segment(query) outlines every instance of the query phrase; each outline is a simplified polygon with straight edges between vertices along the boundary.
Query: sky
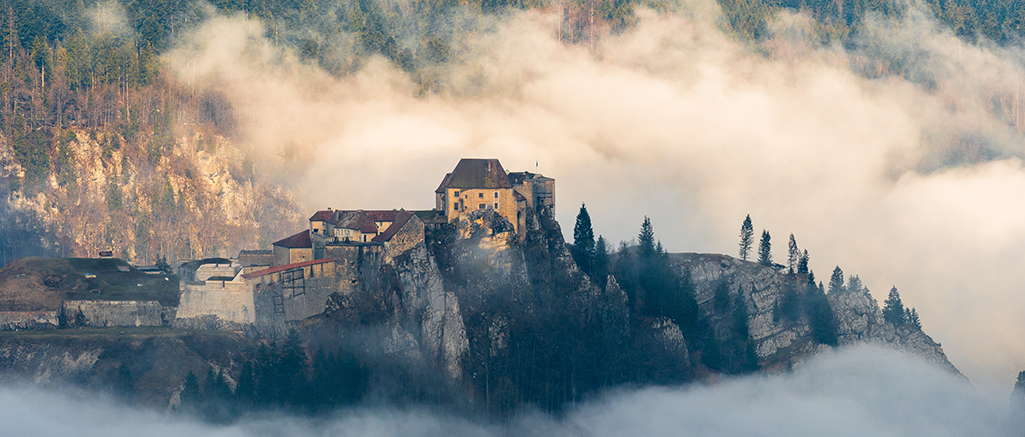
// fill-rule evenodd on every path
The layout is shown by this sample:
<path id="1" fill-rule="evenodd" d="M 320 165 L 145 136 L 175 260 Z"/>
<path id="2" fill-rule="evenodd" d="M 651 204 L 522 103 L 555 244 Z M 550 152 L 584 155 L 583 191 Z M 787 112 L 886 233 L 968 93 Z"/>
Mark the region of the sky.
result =
<path id="1" fill-rule="evenodd" d="M 1024 110 L 1025 52 L 1021 46 L 961 42 L 914 3 L 901 18 L 871 17 L 851 49 L 812 41 L 808 17 L 786 12 L 774 17 L 767 42 L 754 47 L 722 32 L 715 0 L 679 0 L 667 14 L 638 9 L 636 26 L 616 35 L 601 35 L 593 47 L 560 41 L 551 16 L 541 12 L 458 17 L 466 30 L 441 76 L 442 92 L 420 95 L 413 80 L 382 57 L 372 58 L 353 74 L 336 77 L 280 51 L 265 39 L 259 23 L 238 16 L 213 18 L 166 56 L 182 81 L 224 94 L 241 114 L 240 142 L 257 157 L 257 171 L 292 187 L 307 209 L 428 209 L 434 206 L 433 190 L 461 157 L 497 157 L 508 171 L 528 170 L 556 178 L 557 217 L 569 239 L 579 205 L 586 203 L 595 231 L 614 244 L 634 239 L 645 215 L 651 218 L 657 237 L 668 251 L 736 254 L 740 224 L 749 213 L 757 232 L 765 228 L 774 238 L 776 260 L 784 259 L 789 234 L 808 252 L 817 278 L 827 279 L 835 266 L 860 277 L 881 303 L 892 286 L 899 289 L 905 305 L 917 308 L 925 331 L 941 344 L 951 361 L 981 389 L 1010 391 L 1018 371 L 1025 369 L 1025 275 L 1025 225 Z"/>
<path id="2" fill-rule="evenodd" d="M 315 420 L 270 413 L 252 416 L 230 425 L 211 425 L 173 414 L 138 409 L 101 397 L 4 385 L 0 390 L 0 435 L 151 436 L 374 436 L 594 436 L 655 435 L 703 436 L 861 436 L 1020 435 L 1021 417 L 1011 417 L 1006 406 L 997 406 L 984 400 L 971 386 L 947 372 L 915 358 L 886 349 L 865 345 L 819 356 L 787 375 L 738 377 L 712 386 L 657 387 L 617 391 L 595 402 L 579 404 L 561 418 L 525 413 L 504 424 L 481 422 L 425 409 L 400 409 L 382 406 L 340 411 Z"/>

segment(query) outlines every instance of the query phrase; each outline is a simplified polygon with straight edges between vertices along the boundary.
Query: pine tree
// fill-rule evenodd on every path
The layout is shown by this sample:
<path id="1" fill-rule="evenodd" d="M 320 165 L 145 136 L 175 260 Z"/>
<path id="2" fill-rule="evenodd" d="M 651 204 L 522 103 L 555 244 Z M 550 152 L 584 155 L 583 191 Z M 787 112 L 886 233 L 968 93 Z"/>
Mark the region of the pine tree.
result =
<path id="1" fill-rule="evenodd" d="M 867 293 L 867 290 L 858 276 L 859 275 L 851 275 L 848 279 L 847 291 L 854 292 L 863 292 Z"/>
<path id="2" fill-rule="evenodd" d="M 609 272 L 609 264 L 608 245 L 605 239 L 600 235 L 595 246 L 594 256 L 592 260 L 592 268 L 591 277 L 593 282 L 597 283 L 600 287 L 604 288 L 606 283 Z"/>
<path id="3" fill-rule="evenodd" d="M 595 248 L 594 236 L 591 221 L 585 205 L 583 203 L 576 218 L 576 222 L 574 228 L 574 244 L 572 253 L 577 264 L 581 271 L 589 274 L 592 270 L 591 266 Z"/>
<path id="4" fill-rule="evenodd" d="M 809 273 L 809 255 L 807 250 L 804 250 L 798 262 L 797 273 L 801 274 L 805 274 Z"/>
<path id="5" fill-rule="evenodd" d="M 895 285 L 890 291 L 888 297 L 884 302 L 883 316 L 885 321 L 897 325 L 903 325 L 906 321 L 904 307 Z"/>
<path id="6" fill-rule="evenodd" d="M 1018 375 L 1010 399 L 1010 406 L 1012 414 L 1016 417 L 1021 417 L 1025 416 L 1025 371 L 1021 371 Z"/>
<path id="7" fill-rule="evenodd" d="M 739 245 L 740 247 L 739 254 L 742 260 L 747 260 L 753 244 L 753 227 L 750 215 L 747 215 L 742 225 L 740 235 L 740 241 Z"/>
<path id="8" fill-rule="evenodd" d="M 843 273 L 842 269 L 838 266 L 836 266 L 832 274 L 829 284 L 829 294 L 836 294 L 845 291 Z"/>
<path id="9" fill-rule="evenodd" d="M 797 245 L 794 235 L 790 234 L 789 240 L 788 251 L 788 267 L 791 274 L 795 273 L 797 269 L 798 260 L 800 256 L 800 252 Z"/>
<path id="10" fill-rule="evenodd" d="M 805 297 L 805 311 L 809 319 L 809 323 L 813 337 L 818 343 L 835 346 L 838 342 L 836 325 L 832 310 L 828 299 L 822 287 L 816 285 L 813 279 L 806 284 Z"/>
<path id="11" fill-rule="evenodd" d="M 758 261 L 760 265 L 766 266 L 770 266 L 773 264 L 771 250 L 771 236 L 767 230 L 763 230 L 760 242 L 759 249 L 759 257 Z"/>
<path id="12" fill-rule="evenodd" d="M 921 325 L 919 317 L 915 308 L 911 308 L 908 314 L 908 324 L 913 326 L 921 330 Z"/>
<path id="13" fill-rule="evenodd" d="M 650 219 L 645 215 L 642 225 L 641 230 L 638 236 L 638 253 L 641 260 L 651 259 L 655 253 L 655 242 L 653 228 Z"/>
<path id="14" fill-rule="evenodd" d="M 184 380 L 182 385 L 182 389 L 179 396 L 180 404 L 180 411 L 193 412 L 201 400 L 201 396 L 199 380 L 193 371 L 189 371 Z"/>

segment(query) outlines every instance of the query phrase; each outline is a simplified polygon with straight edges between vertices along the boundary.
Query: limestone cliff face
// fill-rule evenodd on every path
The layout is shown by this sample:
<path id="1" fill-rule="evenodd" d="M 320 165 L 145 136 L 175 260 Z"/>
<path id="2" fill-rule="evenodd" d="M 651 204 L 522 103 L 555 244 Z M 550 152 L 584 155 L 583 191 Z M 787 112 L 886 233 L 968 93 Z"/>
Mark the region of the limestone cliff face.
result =
<path id="1" fill-rule="evenodd" d="M 722 255 L 704 254 L 675 254 L 678 268 L 690 270 L 696 288 L 697 300 L 712 322 L 717 332 L 725 331 L 726 319 L 717 316 L 713 301 L 715 289 L 720 280 L 727 281 L 732 299 L 741 299 L 747 306 L 750 334 L 755 343 L 759 363 L 768 371 L 786 370 L 802 362 L 813 354 L 830 347 L 816 343 L 812 337 L 808 317 L 802 314 L 796 321 L 779 320 L 774 311 L 783 295 L 789 276 L 776 269 Z M 876 342 L 914 354 L 960 375 L 956 368 L 947 359 L 940 346 L 921 330 L 910 326 L 897 326 L 884 322 L 880 308 L 871 296 L 863 292 L 843 292 L 827 296 L 836 322 L 838 342 L 840 346 L 862 342 Z M 800 283 L 806 282 L 807 278 L 802 276 Z"/>
<path id="2" fill-rule="evenodd" d="M 26 170 L 16 158 L 11 139 L 0 136 L 0 215 L 5 221 L 0 227 L 0 233 L 16 236 L 30 234 L 32 238 L 8 244 L 6 253 L 41 256 L 94 256 L 98 250 L 112 250 L 116 256 L 142 264 L 152 264 L 158 256 L 165 256 L 173 265 L 179 260 L 235 255 L 241 248 L 265 246 L 271 237 L 288 234 L 302 224 L 301 215 L 290 193 L 265 181 L 240 147 L 224 137 L 200 130 L 183 131 L 163 145 L 154 145 L 155 139 L 142 135 L 137 138 L 122 138 L 118 132 L 70 130 L 47 132 L 50 154 L 47 174 L 38 182 L 26 177 Z"/>
<path id="3" fill-rule="evenodd" d="M 907 325 L 896 326 L 884 321 L 882 312 L 875 299 L 870 295 L 863 292 L 844 292 L 828 296 L 837 322 L 839 343 L 843 345 L 865 342 L 881 343 L 918 356 L 955 374 L 964 377 L 947 358 L 940 345 L 920 329 Z"/>

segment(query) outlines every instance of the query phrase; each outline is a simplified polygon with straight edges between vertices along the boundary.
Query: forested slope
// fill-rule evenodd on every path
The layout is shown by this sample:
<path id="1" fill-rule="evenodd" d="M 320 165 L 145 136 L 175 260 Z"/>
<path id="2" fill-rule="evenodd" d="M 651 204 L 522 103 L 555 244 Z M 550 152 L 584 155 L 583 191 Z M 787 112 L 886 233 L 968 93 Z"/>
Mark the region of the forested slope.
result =
<path id="1" fill-rule="evenodd" d="M 515 1 L 500 0 L 407 2 L 364 0 L 142 0 L 107 1 L 8 0 L 0 8 L 0 190 L 7 200 L 0 205 L 5 220 L 0 225 L 0 262 L 27 255 L 85 255 L 99 249 L 114 249 L 117 254 L 146 263 L 162 255 L 171 259 L 223 255 L 293 232 L 303 216 L 267 164 L 251 158 L 239 105 L 213 87 L 187 83 L 173 72 L 164 56 L 195 29 L 215 16 L 236 15 L 258 20 L 267 41 L 283 53 L 338 78 L 357 72 L 375 56 L 382 55 L 408 76 L 419 96 L 452 93 L 450 66 L 466 62 L 466 37 L 489 32 L 512 10 L 532 10 L 558 18 L 551 27 L 561 42 L 595 48 L 602 38 L 633 28 L 638 7 L 669 14 L 685 6 L 661 0 Z M 940 94 L 959 84 L 946 84 L 904 60 L 907 56 L 860 48 L 859 35 L 868 20 L 911 13 L 911 3 L 885 0 L 801 1 L 721 0 L 720 26 L 767 56 L 772 56 L 773 21 L 782 11 L 810 17 L 812 39 L 825 46 L 836 43 L 851 50 L 853 71 L 871 77 L 895 74 Z M 952 32 L 968 41 L 1005 45 L 1019 42 L 1025 25 L 1025 5 L 1019 0 L 973 2 L 965 0 L 926 0 L 927 9 Z M 1019 95 L 1000 89 L 986 90 L 991 112 L 1003 114 L 1008 124 L 1020 129 Z"/>

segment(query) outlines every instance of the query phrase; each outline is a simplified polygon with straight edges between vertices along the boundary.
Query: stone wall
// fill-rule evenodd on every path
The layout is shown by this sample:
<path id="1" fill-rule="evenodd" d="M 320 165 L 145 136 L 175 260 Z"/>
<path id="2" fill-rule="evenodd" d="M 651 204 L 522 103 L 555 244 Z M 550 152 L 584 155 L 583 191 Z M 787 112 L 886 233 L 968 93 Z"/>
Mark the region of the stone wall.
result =
<path id="1" fill-rule="evenodd" d="M 234 277 L 236 272 L 235 267 L 231 264 L 203 264 L 196 269 L 194 281 L 205 281 L 211 277 L 217 276 L 222 277 Z"/>
<path id="2" fill-rule="evenodd" d="M 51 329 L 56 329 L 59 325 L 59 310 L 51 311 L 0 311 L 0 330 Z"/>
<path id="3" fill-rule="evenodd" d="M 174 321 L 176 309 L 172 307 L 163 307 L 158 301 L 93 301 L 75 300 L 63 302 L 64 318 L 67 326 L 120 327 L 153 326 L 164 326 L 169 325 Z"/>
<path id="4" fill-rule="evenodd" d="M 239 281 L 235 282 L 214 282 L 203 285 L 187 285 L 181 295 L 174 327 L 184 326 L 182 320 L 206 316 L 214 316 L 225 321 L 247 324 L 255 323 L 255 311 L 253 293 L 247 286 L 245 282 Z"/>

